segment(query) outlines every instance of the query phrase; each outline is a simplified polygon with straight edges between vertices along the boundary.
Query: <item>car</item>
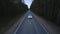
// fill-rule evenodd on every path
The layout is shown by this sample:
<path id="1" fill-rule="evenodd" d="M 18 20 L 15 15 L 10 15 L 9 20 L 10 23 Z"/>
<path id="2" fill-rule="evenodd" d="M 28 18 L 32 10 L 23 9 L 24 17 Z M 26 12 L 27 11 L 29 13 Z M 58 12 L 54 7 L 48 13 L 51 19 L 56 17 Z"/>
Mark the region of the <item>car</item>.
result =
<path id="1" fill-rule="evenodd" d="M 32 15 L 30 13 L 28 16 L 28 19 L 32 19 Z"/>

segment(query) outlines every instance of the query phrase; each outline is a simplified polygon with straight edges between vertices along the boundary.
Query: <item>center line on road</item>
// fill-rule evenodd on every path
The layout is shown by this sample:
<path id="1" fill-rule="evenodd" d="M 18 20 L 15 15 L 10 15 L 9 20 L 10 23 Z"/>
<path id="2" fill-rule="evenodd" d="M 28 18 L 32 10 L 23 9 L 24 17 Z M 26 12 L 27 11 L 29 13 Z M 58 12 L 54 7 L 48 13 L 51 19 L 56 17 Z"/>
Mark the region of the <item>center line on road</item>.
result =
<path id="1" fill-rule="evenodd" d="M 28 24 L 29 22 L 31 25 L 31 21 L 28 20 Z"/>
<path id="2" fill-rule="evenodd" d="M 31 22 L 30 23 L 31 25 Z"/>

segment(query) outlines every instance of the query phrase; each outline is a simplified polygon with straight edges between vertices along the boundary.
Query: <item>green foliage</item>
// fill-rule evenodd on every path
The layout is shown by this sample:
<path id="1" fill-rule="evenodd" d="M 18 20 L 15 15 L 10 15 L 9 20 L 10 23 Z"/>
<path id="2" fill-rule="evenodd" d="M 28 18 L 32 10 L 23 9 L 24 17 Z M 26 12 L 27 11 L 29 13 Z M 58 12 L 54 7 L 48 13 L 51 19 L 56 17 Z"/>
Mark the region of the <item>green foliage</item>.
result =
<path id="1" fill-rule="evenodd" d="M 4 16 L 11 16 L 19 14 L 23 14 L 22 13 L 24 14 L 27 9 L 27 6 L 25 4 L 21 3 L 21 0 L 15 1 L 17 0 L 0 0 L 0 14 Z"/>
<path id="2" fill-rule="evenodd" d="M 45 5 L 46 4 L 46 0 L 41 0 L 42 4 Z"/>
<path id="3" fill-rule="evenodd" d="M 60 8 L 60 1 L 59 3 L 60 0 L 35 0 L 31 6 L 31 8 L 30 9 L 35 13 L 40 16 L 42 16 L 47 19 L 54 22 L 57 20 L 58 13 Z"/>

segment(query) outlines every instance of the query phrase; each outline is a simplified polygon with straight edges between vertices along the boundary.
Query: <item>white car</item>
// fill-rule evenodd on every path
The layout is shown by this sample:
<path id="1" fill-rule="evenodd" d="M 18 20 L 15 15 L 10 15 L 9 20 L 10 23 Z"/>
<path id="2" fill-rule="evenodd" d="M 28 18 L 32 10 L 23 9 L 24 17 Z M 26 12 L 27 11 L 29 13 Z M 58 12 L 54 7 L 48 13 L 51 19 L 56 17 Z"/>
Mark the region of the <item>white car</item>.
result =
<path id="1" fill-rule="evenodd" d="M 32 15 L 30 13 L 28 16 L 29 19 L 32 19 Z"/>

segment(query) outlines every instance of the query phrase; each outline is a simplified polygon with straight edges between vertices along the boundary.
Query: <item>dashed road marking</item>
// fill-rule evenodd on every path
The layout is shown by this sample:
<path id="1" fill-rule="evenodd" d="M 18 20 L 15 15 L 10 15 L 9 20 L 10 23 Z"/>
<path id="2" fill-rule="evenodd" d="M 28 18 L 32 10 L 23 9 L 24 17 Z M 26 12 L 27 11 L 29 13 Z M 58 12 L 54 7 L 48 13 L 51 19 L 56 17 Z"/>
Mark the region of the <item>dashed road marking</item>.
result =
<path id="1" fill-rule="evenodd" d="M 29 23 L 31 24 L 31 21 L 29 19 L 28 22 Z"/>

